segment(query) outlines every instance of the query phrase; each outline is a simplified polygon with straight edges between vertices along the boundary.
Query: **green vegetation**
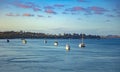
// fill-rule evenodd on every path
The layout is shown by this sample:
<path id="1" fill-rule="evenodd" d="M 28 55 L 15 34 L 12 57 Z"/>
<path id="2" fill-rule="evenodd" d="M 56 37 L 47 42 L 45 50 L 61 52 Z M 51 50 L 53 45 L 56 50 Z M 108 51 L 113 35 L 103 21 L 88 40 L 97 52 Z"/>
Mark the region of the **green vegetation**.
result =
<path id="1" fill-rule="evenodd" d="M 7 31 L 5 32 L 0 32 L 0 39 L 10 39 L 23 38 L 43 38 L 56 39 L 54 38 L 61 39 L 69 39 L 67 38 L 76 39 L 80 39 L 82 36 L 82 34 L 72 33 L 74 34 L 67 33 L 61 34 L 55 35 L 57 34 L 49 34 L 41 33 L 27 32 L 20 31 L 20 32 L 11 31 Z M 100 38 L 100 36 L 96 35 L 89 35 L 83 34 L 84 38 Z"/>

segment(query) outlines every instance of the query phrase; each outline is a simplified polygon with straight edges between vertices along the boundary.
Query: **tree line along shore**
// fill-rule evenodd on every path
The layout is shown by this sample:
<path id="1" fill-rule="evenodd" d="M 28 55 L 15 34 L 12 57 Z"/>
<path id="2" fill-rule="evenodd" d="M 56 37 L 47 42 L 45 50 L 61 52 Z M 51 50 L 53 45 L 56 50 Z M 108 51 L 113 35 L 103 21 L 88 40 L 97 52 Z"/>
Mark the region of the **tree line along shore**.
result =
<path id="1" fill-rule="evenodd" d="M 11 39 L 24 38 L 28 38 L 32 39 L 37 38 L 35 39 L 39 38 L 37 39 L 42 38 L 55 39 L 70 39 L 68 38 L 75 39 L 80 39 L 82 36 L 87 39 L 99 39 L 102 37 L 98 35 L 91 35 L 81 34 L 83 33 L 80 34 L 76 33 L 72 33 L 71 35 L 71 33 L 57 34 L 50 34 L 42 33 L 28 32 L 18 31 L 20 32 L 10 31 L 6 31 L 4 32 L 0 32 L 0 39 Z"/>

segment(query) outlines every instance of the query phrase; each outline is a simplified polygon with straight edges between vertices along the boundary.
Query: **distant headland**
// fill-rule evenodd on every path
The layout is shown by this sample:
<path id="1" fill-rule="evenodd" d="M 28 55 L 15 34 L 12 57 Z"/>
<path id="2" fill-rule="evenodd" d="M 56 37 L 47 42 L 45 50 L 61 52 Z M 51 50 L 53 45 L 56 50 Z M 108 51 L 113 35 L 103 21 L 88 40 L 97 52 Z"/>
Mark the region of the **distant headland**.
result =
<path id="1" fill-rule="evenodd" d="M 73 39 L 80 39 L 82 36 L 83 35 L 85 39 L 95 39 L 108 38 L 120 38 L 120 36 L 115 35 L 117 36 L 110 35 L 108 36 L 92 35 L 88 35 L 84 34 L 72 33 L 71 35 L 71 33 L 57 34 L 50 34 L 40 33 L 30 32 L 18 31 L 20 32 L 14 31 L 3 31 L 5 32 L 0 32 L 0 39 L 12 39 L 23 38 L 36 39 L 45 39 L 43 38 L 50 39 L 70 39 L 68 38 Z"/>

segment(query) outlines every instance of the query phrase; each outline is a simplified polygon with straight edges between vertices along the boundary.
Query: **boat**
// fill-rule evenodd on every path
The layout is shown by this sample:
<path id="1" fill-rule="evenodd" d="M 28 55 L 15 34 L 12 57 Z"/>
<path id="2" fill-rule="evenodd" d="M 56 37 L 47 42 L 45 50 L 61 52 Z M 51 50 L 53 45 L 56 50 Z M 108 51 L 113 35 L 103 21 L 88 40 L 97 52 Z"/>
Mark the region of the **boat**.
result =
<path id="1" fill-rule="evenodd" d="M 70 49 L 70 45 L 68 44 L 66 44 L 66 50 L 69 51 Z"/>
<path id="2" fill-rule="evenodd" d="M 54 46 L 58 46 L 58 41 L 56 40 L 54 42 Z M 55 39 L 57 38 L 55 35 Z"/>
<path id="3" fill-rule="evenodd" d="M 79 46 L 79 47 L 83 48 L 81 47 L 85 47 L 85 44 L 84 43 L 80 43 Z"/>
<path id="4" fill-rule="evenodd" d="M 22 43 L 25 44 L 28 42 L 24 39 L 22 39 Z"/>
<path id="5" fill-rule="evenodd" d="M 58 46 L 58 42 L 56 40 L 54 43 L 54 46 Z"/>
<path id="6" fill-rule="evenodd" d="M 82 41 L 79 45 L 79 47 L 84 48 L 85 47 L 85 43 L 83 41 L 83 33 L 82 36 Z"/>

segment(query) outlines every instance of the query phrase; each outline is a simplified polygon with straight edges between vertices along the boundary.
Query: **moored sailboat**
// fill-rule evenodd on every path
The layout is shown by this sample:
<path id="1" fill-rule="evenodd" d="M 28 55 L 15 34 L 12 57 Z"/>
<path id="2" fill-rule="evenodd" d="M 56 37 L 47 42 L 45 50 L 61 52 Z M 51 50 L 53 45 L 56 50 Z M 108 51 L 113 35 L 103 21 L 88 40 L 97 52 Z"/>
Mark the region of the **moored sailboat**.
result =
<path id="1" fill-rule="evenodd" d="M 69 46 L 70 41 L 70 37 L 69 39 L 69 43 L 66 44 L 66 51 L 69 51 L 70 49 L 70 44 Z"/>
<path id="2" fill-rule="evenodd" d="M 66 51 L 69 51 L 70 49 L 70 45 L 68 44 L 66 44 Z"/>
<path id="3" fill-rule="evenodd" d="M 54 43 L 54 46 L 58 46 L 58 42 L 56 40 Z"/>
<path id="4" fill-rule="evenodd" d="M 83 41 L 83 33 L 82 35 L 82 40 L 80 41 L 82 41 L 79 45 L 79 47 L 83 48 L 84 46 L 85 48 L 85 43 Z"/>

